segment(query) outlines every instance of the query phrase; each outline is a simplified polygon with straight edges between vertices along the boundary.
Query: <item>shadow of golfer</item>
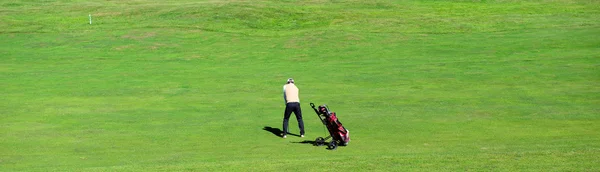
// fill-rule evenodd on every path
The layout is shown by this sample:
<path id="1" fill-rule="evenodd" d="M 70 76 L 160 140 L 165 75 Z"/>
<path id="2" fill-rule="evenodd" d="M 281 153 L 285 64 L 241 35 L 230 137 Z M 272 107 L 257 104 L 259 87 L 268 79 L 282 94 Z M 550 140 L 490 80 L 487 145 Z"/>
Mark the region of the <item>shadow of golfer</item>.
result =
<path id="1" fill-rule="evenodd" d="M 277 128 L 273 128 L 269 126 L 265 126 L 263 129 L 263 130 L 268 131 L 275 135 L 275 136 L 282 137 L 281 134 L 284 132 L 281 129 Z M 300 135 L 289 133 L 288 134 L 288 135 L 292 135 L 295 136 L 300 137 Z"/>
<path id="2" fill-rule="evenodd" d="M 277 128 L 273 128 L 269 126 L 265 126 L 263 129 L 263 130 L 268 131 L 275 135 L 279 137 L 281 137 L 281 133 L 283 133 L 283 131 L 281 129 Z"/>

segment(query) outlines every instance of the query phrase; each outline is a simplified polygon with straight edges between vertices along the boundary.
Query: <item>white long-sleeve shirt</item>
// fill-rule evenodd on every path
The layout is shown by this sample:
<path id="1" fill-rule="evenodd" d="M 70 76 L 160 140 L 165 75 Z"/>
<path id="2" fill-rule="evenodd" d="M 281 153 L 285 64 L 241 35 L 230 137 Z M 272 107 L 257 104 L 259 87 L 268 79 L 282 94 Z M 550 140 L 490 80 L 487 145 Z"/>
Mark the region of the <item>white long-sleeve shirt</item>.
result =
<path id="1" fill-rule="evenodd" d="M 299 89 L 294 85 L 296 84 L 291 83 L 283 86 L 283 93 L 284 99 L 286 103 L 295 102 L 299 102 Z"/>

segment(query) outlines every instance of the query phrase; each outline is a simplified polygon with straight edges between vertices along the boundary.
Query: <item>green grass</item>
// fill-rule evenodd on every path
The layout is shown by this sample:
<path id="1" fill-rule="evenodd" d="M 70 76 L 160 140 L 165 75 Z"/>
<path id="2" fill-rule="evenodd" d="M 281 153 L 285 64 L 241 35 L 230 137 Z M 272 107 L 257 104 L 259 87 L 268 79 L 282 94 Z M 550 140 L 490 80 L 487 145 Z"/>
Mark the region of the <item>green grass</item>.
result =
<path id="1" fill-rule="evenodd" d="M 0 171 L 600 171 L 600 137 L 600 2 L 588 0 L 576 0 L 386 1 L 339 0 L 191 1 L 120 1 L 44 0 L 28 1 L 11 0 L 0 2 L 0 114 Z M 307 137 L 282 139 L 262 129 L 267 126 L 281 129 L 283 106 L 281 87 L 288 77 L 294 77 L 300 89 Z M 334 151 L 301 143 L 327 134 L 311 108 L 309 102 L 329 105 L 352 134 L 350 145 Z M 296 121 L 292 117 L 290 130 L 298 133 Z M 88 24 L 88 13 L 93 16 L 93 24 Z"/>

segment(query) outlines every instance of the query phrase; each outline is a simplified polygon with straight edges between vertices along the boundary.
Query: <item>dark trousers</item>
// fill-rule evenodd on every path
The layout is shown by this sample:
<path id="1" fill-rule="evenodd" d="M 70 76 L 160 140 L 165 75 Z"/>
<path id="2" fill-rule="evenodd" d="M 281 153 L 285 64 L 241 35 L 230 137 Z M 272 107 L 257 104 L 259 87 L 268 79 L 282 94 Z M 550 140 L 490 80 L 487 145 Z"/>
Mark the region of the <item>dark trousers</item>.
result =
<path id="1" fill-rule="evenodd" d="M 291 103 L 287 103 L 286 106 L 284 114 L 283 125 L 283 130 L 284 134 L 290 133 L 289 132 L 288 127 L 289 119 L 291 115 L 291 114 L 293 111 L 295 115 L 298 122 L 298 125 L 300 129 L 300 134 L 303 135 L 305 134 L 303 121 L 302 116 L 301 108 L 299 102 L 289 102 Z"/>

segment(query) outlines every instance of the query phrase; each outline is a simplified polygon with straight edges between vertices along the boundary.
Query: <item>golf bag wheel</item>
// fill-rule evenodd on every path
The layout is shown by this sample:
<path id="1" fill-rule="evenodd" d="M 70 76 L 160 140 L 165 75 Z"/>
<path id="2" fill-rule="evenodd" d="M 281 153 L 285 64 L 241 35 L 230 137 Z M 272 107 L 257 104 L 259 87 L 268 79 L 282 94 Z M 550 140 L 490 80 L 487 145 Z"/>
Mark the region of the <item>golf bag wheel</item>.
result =
<path id="1" fill-rule="evenodd" d="M 322 137 L 318 137 L 317 139 L 316 137 L 315 144 L 317 146 L 323 146 L 325 143 L 325 139 Z"/>
<path id="2" fill-rule="evenodd" d="M 329 141 L 328 148 L 328 149 L 333 150 L 335 150 L 337 147 L 337 142 L 335 141 L 331 141 L 330 143 Z"/>

